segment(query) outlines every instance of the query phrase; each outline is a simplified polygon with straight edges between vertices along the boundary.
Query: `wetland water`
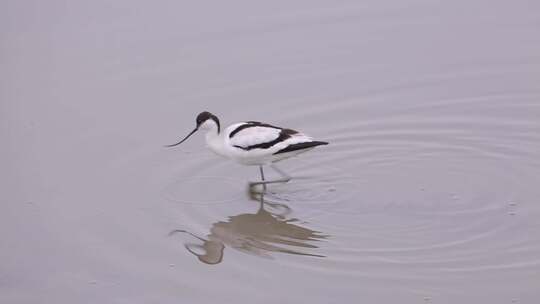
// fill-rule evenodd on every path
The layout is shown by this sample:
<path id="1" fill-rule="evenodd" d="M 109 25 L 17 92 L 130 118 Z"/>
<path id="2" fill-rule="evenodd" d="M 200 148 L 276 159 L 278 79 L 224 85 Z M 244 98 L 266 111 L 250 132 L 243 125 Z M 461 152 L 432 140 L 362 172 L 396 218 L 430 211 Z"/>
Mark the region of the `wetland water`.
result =
<path id="1" fill-rule="evenodd" d="M 0 95 L 1 177 L 0 226 L 0 303 L 10 303 L 312 303 L 537 303 L 540 299 L 540 5 L 533 1 L 338 1 L 229 1 L 216 3 L 105 1 L 74 3 L 54 0 L 45 2 L 5 1 L 0 4 Z M 247 182 L 258 178 L 258 167 L 242 167 L 206 151 L 201 133 L 176 148 L 163 148 L 194 128 L 196 115 L 205 109 L 217 114 L 224 125 L 243 120 L 259 120 L 303 131 L 331 144 L 278 164 L 295 179 L 286 184 L 269 186 L 265 196 L 248 192 Z"/>

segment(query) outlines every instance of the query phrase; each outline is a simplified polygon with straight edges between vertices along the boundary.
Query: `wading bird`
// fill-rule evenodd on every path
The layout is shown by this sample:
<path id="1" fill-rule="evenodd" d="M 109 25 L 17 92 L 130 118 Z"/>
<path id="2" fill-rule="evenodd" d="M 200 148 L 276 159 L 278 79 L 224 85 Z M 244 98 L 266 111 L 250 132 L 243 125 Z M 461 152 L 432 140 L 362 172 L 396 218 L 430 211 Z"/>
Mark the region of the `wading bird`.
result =
<path id="1" fill-rule="evenodd" d="M 200 113 L 196 119 L 196 128 L 192 131 L 183 139 L 179 142 L 165 147 L 173 147 L 182 143 L 198 130 L 206 130 L 206 142 L 209 148 L 217 154 L 225 157 L 244 165 L 259 166 L 261 181 L 252 183 L 250 185 L 262 185 L 266 188 L 266 184 L 283 182 L 287 182 L 292 178 L 274 165 L 274 163 L 292 157 L 310 150 L 320 145 L 327 145 L 328 142 L 314 140 L 310 137 L 300 132 L 291 129 L 278 127 L 268 124 L 255 121 L 251 121 L 236 123 L 229 126 L 222 130 L 218 117 L 209 112 L 205 111 Z M 274 169 L 281 177 L 280 179 L 265 181 L 263 165 L 267 165 Z"/>

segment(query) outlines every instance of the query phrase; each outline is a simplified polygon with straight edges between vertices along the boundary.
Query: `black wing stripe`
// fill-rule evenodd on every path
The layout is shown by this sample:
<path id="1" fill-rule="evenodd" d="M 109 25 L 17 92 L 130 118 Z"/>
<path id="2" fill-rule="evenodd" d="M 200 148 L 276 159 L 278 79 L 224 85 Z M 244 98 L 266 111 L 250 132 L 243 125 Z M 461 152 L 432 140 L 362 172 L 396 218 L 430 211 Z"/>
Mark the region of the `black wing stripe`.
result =
<path id="1" fill-rule="evenodd" d="M 274 153 L 274 155 L 282 153 L 290 152 L 304 149 L 311 148 L 321 145 L 327 145 L 328 143 L 329 142 L 317 141 L 313 141 L 311 142 L 306 142 L 294 144 L 292 144 L 283 149 L 280 150 Z"/>
<path id="2" fill-rule="evenodd" d="M 286 134 L 290 135 L 297 134 L 298 132 L 294 130 L 290 129 L 285 129 L 275 126 L 269 124 L 263 123 L 256 121 L 249 121 L 239 126 L 235 129 L 229 134 L 229 138 L 231 138 L 239 132 L 247 128 L 254 127 L 265 127 L 277 129 L 281 130 Z"/>
<path id="3" fill-rule="evenodd" d="M 257 144 L 245 147 L 240 146 L 236 145 L 234 147 L 242 149 L 247 151 L 260 148 L 261 149 L 266 149 L 270 148 L 276 144 L 285 140 L 291 137 L 291 135 L 286 132 L 285 133 L 283 129 L 277 138 L 271 141 Z"/>
<path id="4" fill-rule="evenodd" d="M 239 126 L 235 129 L 229 134 L 229 138 L 231 138 L 236 134 L 241 131 L 247 128 L 254 127 L 255 125 L 249 122 L 246 123 Z"/>
<path id="5" fill-rule="evenodd" d="M 249 121 L 239 126 L 235 129 L 229 134 L 229 138 L 231 138 L 236 134 L 241 131 L 247 128 L 254 127 L 268 127 L 277 129 L 281 129 L 278 127 L 277 127 L 259 122 L 255 121 Z"/>

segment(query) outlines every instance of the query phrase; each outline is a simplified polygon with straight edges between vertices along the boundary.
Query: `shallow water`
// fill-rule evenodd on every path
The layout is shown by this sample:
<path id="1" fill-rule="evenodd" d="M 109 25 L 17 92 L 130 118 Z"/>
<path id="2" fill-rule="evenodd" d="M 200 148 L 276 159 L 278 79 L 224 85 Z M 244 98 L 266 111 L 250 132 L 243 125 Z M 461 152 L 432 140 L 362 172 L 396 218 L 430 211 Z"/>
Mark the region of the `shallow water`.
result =
<path id="1" fill-rule="evenodd" d="M 540 9 L 535 1 L 456 1 L 438 4 L 420 0 L 390 1 L 273 1 L 265 4 L 242 1 L 196 4 L 178 1 L 155 4 L 129 1 L 70 3 L 55 0 L 44 3 L 4 2 L 0 5 L 0 63 L 2 194 L 0 209 L 0 303 L 200 303 L 339 302 L 404 303 L 537 303 L 540 299 L 540 87 Z M 259 120 L 298 129 L 330 144 L 279 165 L 295 178 L 287 184 L 270 186 L 265 196 L 248 191 L 247 182 L 258 178 L 257 167 L 241 167 L 205 151 L 202 134 L 173 149 L 162 148 L 193 129 L 196 114 L 204 109 L 217 114 L 225 124 L 243 120 Z"/>

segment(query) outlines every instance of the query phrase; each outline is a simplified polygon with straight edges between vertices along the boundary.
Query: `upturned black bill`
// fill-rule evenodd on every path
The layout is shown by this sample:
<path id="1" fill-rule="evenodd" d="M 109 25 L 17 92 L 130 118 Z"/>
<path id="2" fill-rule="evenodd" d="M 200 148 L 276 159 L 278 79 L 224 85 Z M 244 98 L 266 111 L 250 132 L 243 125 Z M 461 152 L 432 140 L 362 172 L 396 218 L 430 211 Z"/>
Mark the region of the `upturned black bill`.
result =
<path id="1" fill-rule="evenodd" d="M 195 128 L 194 130 L 189 133 L 186 137 L 179 142 L 174 144 L 164 146 L 167 147 L 173 147 L 178 145 L 182 143 L 187 140 L 190 136 L 198 130 L 198 128 Z"/>

